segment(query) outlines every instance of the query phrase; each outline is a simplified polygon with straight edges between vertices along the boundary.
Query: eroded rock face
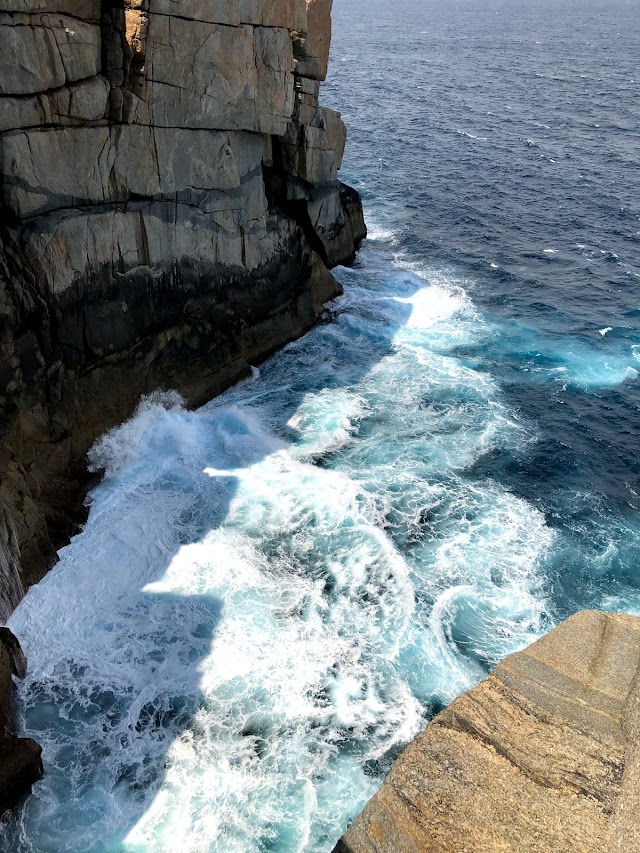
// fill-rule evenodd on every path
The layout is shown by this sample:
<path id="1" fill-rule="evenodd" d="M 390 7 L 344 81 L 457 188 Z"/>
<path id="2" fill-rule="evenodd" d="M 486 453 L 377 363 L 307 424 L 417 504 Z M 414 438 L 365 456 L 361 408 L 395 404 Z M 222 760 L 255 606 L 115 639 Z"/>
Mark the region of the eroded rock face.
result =
<path id="1" fill-rule="evenodd" d="M 14 737 L 12 705 L 12 676 L 23 678 L 26 674 L 26 660 L 18 641 L 8 629 L 0 627 L 0 815 L 12 808 L 31 790 L 31 786 L 42 777 L 43 771 L 41 756 L 41 747 L 31 739 Z"/>
<path id="2" fill-rule="evenodd" d="M 326 79 L 328 66 L 331 36 L 331 13 L 333 0 L 307 0 L 307 26 L 300 39 L 296 41 L 297 54 L 299 61 L 298 69 L 302 76 L 321 81 Z"/>
<path id="3" fill-rule="evenodd" d="M 521 653 L 506 658 L 479 686 L 452 703 L 401 755 L 384 784 L 334 850 L 338 853 L 395 853 L 519 851 L 523 853 L 629 851 L 640 850 L 640 618 L 584 610 Z"/>
<path id="4" fill-rule="evenodd" d="M 351 259 L 365 231 L 358 195 L 337 181 L 346 135 L 340 115 L 318 105 L 319 81 L 325 77 L 330 33 L 330 3 L 299 0 L 0 0 L 0 547 L 0 619 L 6 618 L 30 585 L 40 579 L 84 513 L 85 453 L 99 434 L 129 416 L 141 394 L 175 387 L 192 406 L 203 402 L 248 372 L 250 365 L 308 329 L 340 288 L 327 269 Z"/>

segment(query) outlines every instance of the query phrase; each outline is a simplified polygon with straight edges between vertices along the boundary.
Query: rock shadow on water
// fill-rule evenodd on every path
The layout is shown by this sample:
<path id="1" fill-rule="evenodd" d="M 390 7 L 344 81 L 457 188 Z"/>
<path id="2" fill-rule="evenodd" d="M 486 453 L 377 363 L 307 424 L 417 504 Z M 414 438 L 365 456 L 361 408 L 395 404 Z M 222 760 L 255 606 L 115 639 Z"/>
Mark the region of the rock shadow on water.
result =
<path id="1" fill-rule="evenodd" d="M 107 641 L 113 641 L 107 661 L 92 661 L 86 650 L 60 660 L 51 671 L 34 674 L 21 696 L 24 727 L 43 744 L 46 775 L 33 794 L 10 819 L 0 838 L 0 851 L 56 853 L 63 850 L 91 853 L 112 853 L 132 849 L 123 843 L 130 830 L 138 823 L 165 779 L 169 749 L 176 739 L 192 736 L 204 698 L 200 689 L 201 663 L 210 653 L 223 611 L 223 601 L 207 596 L 184 596 L 140 592 L 109 624 L 100 614 L 94 628 Z"/>
<path id="2" fill-rule="evenodd" d="M 275 408 L 281 421 L 268 423 L 268 431 L 287 444 L 297 439 L 290 420 L 309 392 L 332 392 L 355 385 L 393 350 L 393 335 L 413 313 L 409 299 L 425 282 L 406 275 L 399 285 L 400 302 L 378 280 L 371 281 L 371 301 L 337 303 L 324 323 L 268 360 L 257 383 L 238 386 L 199 412 L 188 412 L 173 403 L 165 411 L 156 400 L 154 413 L 141 413 L 107 437 L 102 450 L 129 460 L 122 470 L 112 470 L 95 490 L 87 528 L 62 553 L 61 563 L 27 597 L 13 621 L 31 654 L 31 673 L 22 690 L 23 729 L 43 745 L 46 775 L 0 836 L 0 851 L 15 853 L 57 853 L 61 850 L 95 853 L 146 850 L 126 841 L 128 833 L 140 823 L 165 781 L 172 747 L 183 739 L 198 741 L 198 713 L 206 701 L 201 685 L 203 661 L 210 655 L 226 605 L 222 598 L 206 594 L 206 584 L 185 585 L 185 595 L 153 590 L 184 547 L 200 543 L 225 524 L 244 469 L 257 464 L 273 452 L 274 446 L 246 432 L 246 422 L 233 416 L 238 407 L 250 408 L 256 396 L 286 394 L 286 404 Z M 344 273 L 360 284 L 360 276 L 372 274 L 358 267 Z M 53 650 L 33 653 L 50 636 Z M 326 466 L 327 454 L 320 454 L 308 464 Z M 140 542 L 156 541 L 141 557 Z M 56 638 L 56 618 L 63 632 Z"/>

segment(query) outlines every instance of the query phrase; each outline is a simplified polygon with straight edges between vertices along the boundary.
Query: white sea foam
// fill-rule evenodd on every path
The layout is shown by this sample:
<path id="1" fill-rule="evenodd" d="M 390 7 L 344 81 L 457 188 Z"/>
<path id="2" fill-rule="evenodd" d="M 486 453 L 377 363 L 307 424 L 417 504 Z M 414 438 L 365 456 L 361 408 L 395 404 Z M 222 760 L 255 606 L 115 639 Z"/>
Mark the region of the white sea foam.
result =
<path id="1" fill-rule="evenodd" d="M 481 137 L 465 131 L 457 130 L 456 132 L 460 135 L 472 140 L 477 141 L 487 141 L 487 137 Z"/>
<path id="2" fill-rule="evenodd" d="M 30 656 L 30 674 L 20 690 L 26 705 L 25 728 L 43 743 L 48 773 L 9 832 L 12 853 L 102 850 L 123 853 L 166 853 L 178 849 L 191 852 L 327 851 L 378 785 L 389 754 L 417 733 L 430 709 L 474 683 L 498 657 L 525 644 L 543 630 L 544 595 L 539 564 L 553 537 L 540 513 L 499 486 L 463 476 L 480 458 L 498 449 L 519 448 L 533 436 L 506 406 L 492 377 L 469 366 L 456 352 L 495 334 L 448 272 L 417 269 L 402 259 L 392 268 L 384 251 L 365 270 L 339 270 L 346 296 L 330 310 L 333 319 L 262 366 L 259 377 L 238 386 L 197 412 L 186 412 L 174 394 L 144 399 L 133 419 L 99 440 L 91 454 L 92 465 L 108 475 L 94 493 L 89 522 L 42 584 L 32 589 L 11 620 Z"/>
<path id="3" fill-rule="evenodd" d="M 373 241 L 385 243 L 395 241 L 395 234 L 392 229 L 381 226 L 372 225 L 368 224 L 367 229 L 368 227 L 367 239 Z"/>
<path id="4" fill-rule="evenodd" d="M 636 361 L 639 357 L 640 348 L 630 347 L 625 341 L 608 340 L 606 348 L 593 342 L 585 342 L 569 337 L 563 339 L 557 336 L 550 342 L 533 329 L 509 323 L 502 332 L 505 337 L 514 336 L 520 350 L 530 354 L 530 360 L 521 369 L 544 382 L 550 379 L 561 384 L 565 390 L 569 387 L 586 389 L 611 388 L 636 379 L 638 375 Z M 605 327 L 598 332 L 604 338 L 612 331 L 613 327 Z"/>
<path id="5" fill-rule="evenodd" d="M 402 331 L 408 328 L 426 330 L 432 326 L 452 317 L 457 313 L 465 309 L 468 303 L 462 292 L 440 287 L 431 287 L 429 288 L 419 288 L 411 297 L 397 297 L 397 301 L 411 307 L 411 311 L 407 320 L 403 326 Z"/>
<path id="6" fill-rule="evenodd" d="M 638 375 L 638 371 L 631 365 L 628 351 L 621 350 L 608 354 L 593 352 L 583 347 L 575 347 L 559 354 L 565 363 L 561 368 L 564 372 L 563 382 L 567 377 L 572 385 L 585 388 L 599 388 L 614 387 L 630 380 L 634 380 Z"/>
<path id="7" fill-rule="evenodd" d="M 137 465 L 142 453 L 149 443 L 151 435 L 163 427 L 171 431 L 173 438 L 180 446 L 184 440 L 189 441 L 188 434 L 181 430 L 183 423 L 180 417 L 184 401 L 177 392 L 158 392 L 143 398 L 138 406 L 135 414 L 129 422 L 106 433 L 97 441 L 88 454 L 88 469 L 94 472 L 103 471 L 108 478 L 122 473 L 131 466 Z M 163 438 L 167 438 L 167 434 L 163 432 Z"/>

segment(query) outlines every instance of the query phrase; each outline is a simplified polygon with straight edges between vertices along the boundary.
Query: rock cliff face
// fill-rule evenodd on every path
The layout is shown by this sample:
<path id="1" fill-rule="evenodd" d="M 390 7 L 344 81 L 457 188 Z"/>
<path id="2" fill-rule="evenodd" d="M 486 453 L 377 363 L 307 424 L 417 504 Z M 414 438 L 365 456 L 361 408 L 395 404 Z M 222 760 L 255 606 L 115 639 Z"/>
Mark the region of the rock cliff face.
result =
<path id="1" fill-rule="evenodd" d="M 339 114 L 318 105 L 319 86 L 327 71 L 332 0 L 59 0 L 0 0 L 0 527 L 0 618 L 6 618 L 30 584 L 41 579 L 82 514 L 86 451 L 98 434 L 130 415 L 140 394 L 175 387 L 192 406 L 203 402 L 248 371 L 250 365 L 308 329 L 340 288 L 327 269 L 350 260 L 365 231 L 358 194 L 336 181 L 347 134 Z"/>
<path id="2" fill-rule="evenodd" d="M 12 633 L 7 628 L 0 628 L 0 816 L 7 810 L 15 806 L 22 797 L 30 791 L 32 784 L 42 777 L 43 770 L 40 745 L 28 738 L 18 738 L 13 735 L 12 677 L 23 678 L 26 674 L 26 660 L 19 643 Z"/>
<path id="3" fill-rule="evenodd" d="M 586 611 L 576 615 L 524 651 L 506 658 L 479 686 L 452 703 L 401 755 L 382 787 L 335 848 L 335 853 L 394 853 L 522 851 L 528 853 L 601 853 L 606 850 L 627 853 L 640 850 L 640 618 Z"/>

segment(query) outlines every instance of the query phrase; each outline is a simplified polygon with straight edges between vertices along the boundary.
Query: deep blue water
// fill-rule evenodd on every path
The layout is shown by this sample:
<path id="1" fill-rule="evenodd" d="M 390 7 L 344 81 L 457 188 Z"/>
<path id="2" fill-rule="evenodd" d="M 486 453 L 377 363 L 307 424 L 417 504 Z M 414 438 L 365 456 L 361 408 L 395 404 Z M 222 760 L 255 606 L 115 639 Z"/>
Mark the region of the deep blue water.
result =
<path id="1" fill-rule="evenodd" d="M 635 0 L 580 2 L 470 0 L 461 2 L 335 0 L 333 65 L 323 99 L 341 110 L 351 133 L 344 171 L 362 192 L 370 220 L 390 233 L 392 250 L 412 263 L 458 282 L 493 327 L 492 339 L 458 349 L 459 355 L 498 383 L 503 401 L 536 431 L 536 441 L 519 452 L 494 450 L 478 459 L 471 474 L 496 480 L 540 509 L 558 537 L 544 564 L 550 587 L 548 608 L 557 620 L 582 607 L 634 600 L 640 583 L 640 461 L 640 105 L 637 57 L 640 44 L 640 3 Z"/>
<path id="2" fill-rule="evenodd" d="M 316 329 L 269 360 L 252 378 L 193 413 L 170 393 L 144 401 L 133 419 L 97 442 L 90 460 L 107 475 L 93 494 L 89 522 L 45 580 L 30 592 L 10 621 L 30 656 L 30 674 L 21 689 L 24 730 L 42 742 L 48 774 L 0 837 L 0 850 L 12 853 L 286 853 L 329 850 L 380 783 L 397 753 L 441 707 L 482 678 L 495 663 L 582 606 L 640 611 L 639 567 L 640 239 L 639 120 L 636 61 L 640 36 L 640 4 L 634 3 L 406 2 L 335 0 L 333 62 L 323 101 L 342 110 L 351 134 L 343 174 L 362 191 L 371 233 L 354 268 L 336 271 L 346 290 Z"/>

